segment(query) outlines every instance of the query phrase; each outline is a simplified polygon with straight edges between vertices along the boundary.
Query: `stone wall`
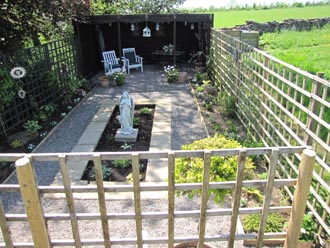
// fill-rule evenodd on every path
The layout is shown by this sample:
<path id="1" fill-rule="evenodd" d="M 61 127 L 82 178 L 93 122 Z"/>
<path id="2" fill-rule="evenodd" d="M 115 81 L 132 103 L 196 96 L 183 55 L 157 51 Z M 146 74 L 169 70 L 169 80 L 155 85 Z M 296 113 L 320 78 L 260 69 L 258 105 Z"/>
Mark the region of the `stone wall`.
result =
<path id="1" fill-rule="evenodd" d="M 282 22 L 273 21 L 271 22 L 260 23 L 253 21 L 246 21 L 246 25 L 238 25 L 232 28 L 227 28 L 221 29 L 226 33 L 238 39 L 251 45 L 251 46 L 258 47 L 259 35 L 262 35 L 264 33 L 270 32 L 270 33 L 284 30 L 288 30 L 307 31 L 313 28 L 321 28 L 326 25 L 330 25 L 330 18 L 316 18 L 314 19 L 286 19 Z"/>
<path id="2" fill-rule="evenodd" d="M 328 18 L 303 19 L 287 19 L 282 22 L 273 21 L 271 22 L 260 23 L 253 21 L 246 21 L 246 25 L 238 25 L 231 29 L 246 30 L 253 31 L 257 31 L 261 34 L 267 32 L 274 32 L 278 31 L 287 30 L 307 31 L 312 29 L 313 28 L 321 28 L 326 25 L 330 23 L 330 17 L 326 17 Z"/>

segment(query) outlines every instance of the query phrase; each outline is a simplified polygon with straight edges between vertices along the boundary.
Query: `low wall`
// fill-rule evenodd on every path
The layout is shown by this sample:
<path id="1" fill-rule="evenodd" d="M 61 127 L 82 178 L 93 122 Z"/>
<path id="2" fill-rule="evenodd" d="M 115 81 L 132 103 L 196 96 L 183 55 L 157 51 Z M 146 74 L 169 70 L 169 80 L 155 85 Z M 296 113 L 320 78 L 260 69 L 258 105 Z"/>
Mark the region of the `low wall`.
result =
<path id="1" fill-rule="evenodd" d="M 329 23 L 330 26 L 330 18 L 316 18 L 314 19 L 286 19 L 282 22 L 273 21 L 271 22 L 259 23 L 252 20 L 247 20 L 245 25 L 237 25 L 232 28 L 226 28 L 222 29 L 225 33 L 244 42 L 245 42 L 254 47 L 258 47 L 259 35 L 262 35 L 264 33 L 270 32 L 270 33 L 284 30 L 288 30 L 307 31 L 313 28 L 321 28 Z"/>
<path id="2" fill-rule="evenodd" d="M 273 32 L 285 30 L 289 30 L 306 31 L 310 30 L 313 28 L 321 28 L 326 25 L 330 23 L 330 18 L 328 17 L 326 18 L 304 19 L 286 19 L 282 22 L 273 21 L 271 22 L 260 23 L 250 20 L 251 21 L 246 21 L 246 25 L 238 25 L 233 28 L 233 29 L 242 30 L 257 31 L 261 34 L 265 32 Z"/>

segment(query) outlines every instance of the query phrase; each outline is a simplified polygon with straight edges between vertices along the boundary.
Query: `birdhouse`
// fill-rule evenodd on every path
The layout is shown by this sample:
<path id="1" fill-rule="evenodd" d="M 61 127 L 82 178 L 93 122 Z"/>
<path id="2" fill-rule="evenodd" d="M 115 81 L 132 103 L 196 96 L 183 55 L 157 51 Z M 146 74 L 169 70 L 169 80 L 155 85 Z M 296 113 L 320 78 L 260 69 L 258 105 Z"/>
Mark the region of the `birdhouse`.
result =
<path id="1" fill-rule="evenodd" d="M 151 31 L 149 27 L 147 25 L 143 30 L 143 37 L 151 37 Z"/>

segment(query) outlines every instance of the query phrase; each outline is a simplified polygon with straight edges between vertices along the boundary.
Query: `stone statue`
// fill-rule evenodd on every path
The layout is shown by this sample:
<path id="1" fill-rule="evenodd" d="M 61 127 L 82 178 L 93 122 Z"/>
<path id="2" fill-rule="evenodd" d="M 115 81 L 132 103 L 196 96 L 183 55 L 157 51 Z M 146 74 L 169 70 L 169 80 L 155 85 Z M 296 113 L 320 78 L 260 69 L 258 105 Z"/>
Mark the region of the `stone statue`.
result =
<path id="1" fill-rule="evenodd" d="M 134 132 L 133 128 L 134 108 L 134 102 L 133 97 L 129 96 L 128 92 L 124 91 L 122 96 L 120 98 L 119 102 L 120 116 L 119 120 L 121 124 L 120 134 L 124 135 L 129 135 L 133 133 Z"/>

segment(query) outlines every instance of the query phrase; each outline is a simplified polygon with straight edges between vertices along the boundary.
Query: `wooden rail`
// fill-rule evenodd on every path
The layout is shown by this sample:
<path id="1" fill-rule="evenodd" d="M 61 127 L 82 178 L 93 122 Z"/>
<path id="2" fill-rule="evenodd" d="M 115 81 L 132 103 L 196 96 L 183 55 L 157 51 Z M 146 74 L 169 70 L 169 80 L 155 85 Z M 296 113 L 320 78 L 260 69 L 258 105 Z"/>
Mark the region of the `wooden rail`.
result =
<path id="1" fill-rule="evenodd" d="M 81 247 L 87 245 L 109 247 L 116 245 L 136 245 L 140 247 L 149 244 L 166 244 L 170 248 L 176 243 L 198 241 L 198 247 L 203 247 L 204 242 L 228 241 L 228 247 L 235 247 L 235 241 L 242 240 L 257 240 L 260 248 L 264 240 L 276 238 L 286 239 L 286 233 L 265 233 L 265 221 L 270 213 L 291 213 L 293 225 L 289 228 L 288 233 L 297 227 L 295 220 L 300 221 L 304 213 L 304 208 L 293 209 L 289 206 L 270 206 L 270 193 L 274 187 L 289 187 L 297 185 L 297 192 L 308 192 L 310 184 L 304 178 L 308 170 L 313 167 L 315 154 L 302 145 L 298 147 L 273 147 L 196 151 L 143 152 L 125 153 L 76 153 L 54 154 L 12 154 L 0 154 L 0 160 L 9 161 L 17 160 L 16 162 L 19 184 L 0 185 L 0 194 L 21 193 L 26 211 L 22 213 L 6 213 L 0 200 L 0 224 L 2 232 L 2 241 L 0 247 L 44 247 L 67 246 Z M 109 186 L 102 181 L 101 160 L 121 160 L 123 157 L 132 160 L 133 172 L 133 183 L 126 185 L 113 184 Z M 183 184 L 176 184 L 174 178 L 175 158 L 198 157 L 204 159 L 204 169 L 202 182 Z M 141 158 L 147 159 L 154 158 L 167 158 L 169 175 L 168 182 L 156 183 L 144 183 L 139 180 L 139 162 Z M 237 181 L 221 182 L 209 182 L 211 158 L 215 156 L 237 156 Z M 71 185 L 68 169 L 68 161 L 81 159 L 94 160 L 96 175 L 96 185 Z M 63 186 L 37 186 L 33 165 L 36 161 L 58 161 L 63 183 Z M 244 166 L 247 157 L 254 155 L 271 155 L 270 173 L 267 180 L 243 180 Z M 280 156 L 289 156 L 291 155 L 302 156 L 303 158 L 300 168 L 304 176 L 288 179 L 275 179 L 275 168 L 281 161 Z M 106 195 L 110 192 L 133 192 L 134 212 L 108 212 L 107 207 L 107 200 Z M 189 210 L 175 210 L 175 190 L 195 190 L 201 189 L 201 203 L 199 209 Z M 168 211 L 148 212 L 143 211 L 142 206 L 144 200 L 143 193 L 150 191 L 168 191 Z M 263 207 L 247 208 L 240 207 L 240 200 L 242 187 L 263 187 L 266 191 Z M 208 209 L 208 196 L 209 189 L 231 189 L 234 193 L 232 208 L 226 208 Z M 258 234 L 243 234 L 235 232 L 239 215 L 254 214 L 261 214 L 261 223 Z M 174 224 L 176 219 L 199 217 L 198 236 L 178 236 L 175 231 Z M 156 237 L 143 237 L 143 220 L 162 220 L 167 219 L 168 236 Z M 75 194 L 95 192 L 99 203 L 99 212 L 78 212 Z M 210 235 L 205 227 L 210 216 L 231 216 L 231 221 L 227 234 Z M 44 212 L 42 202 L 47 203 L 49 199 L 45 193 L 60 193 L 64 195 L 68 213 Z M 79 227 L 79 221 L 88 221 L 93 222 L 100 221 L 103 233 L 101 239 L 82 239 Z M 67 221 L 72 232 L 72 239 L 52 239 L 52 233 L 46 225 L 51 221 Z M 32 236 L 34 242 L 18 242 L 13 237 L 11 229 L 16 222 L 28 222 Z M 135 225 L 131 226 L 135 231 L 135 236 L 122 238 L 114 237 L 114 222 L 118 220 L 135 220 Z M 293 204 L 300 206 L 306 204 L 307 196 L 301 198 L 297 197 Z M 289 238 L 289 242 L 296 242 L 297 237 L 293 234 L 293 241 Z"/>
<path id="2" fill-rule="evenodd" d="M 213 53 L 211 69 L 213 78 L 216 85 L 229 96 L 236 98 L 237 116 L 241 122 L 254 136 L 255 140 L 262 141 L 265 146 L 276 146 L 309 145 L 316 151 L 316 159 L 317 165 L 313 173 L 312 184 L 310 191 L 310 199 L 306 204 L 312 212 L 318 224 L 318 234 L 325 238 L 330 238 L 330 198 L 328 192 L 330 192 L 330 104 L 330 82 L 324 79 L 321 72 L 317 76 L 301 70 L 270 55 L 217 30 L 212 31 L 212 41 Z M 302 157 L 298 155 L 288 155 L 283 158 L 276 171 L 277 176 L 284 178 L 296 178 L 298 171 L 298 166 Z M 286 189 L 290 197 L 293 197 L 292 186 Z"/>

